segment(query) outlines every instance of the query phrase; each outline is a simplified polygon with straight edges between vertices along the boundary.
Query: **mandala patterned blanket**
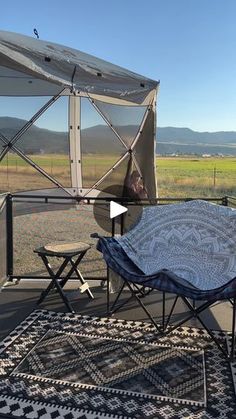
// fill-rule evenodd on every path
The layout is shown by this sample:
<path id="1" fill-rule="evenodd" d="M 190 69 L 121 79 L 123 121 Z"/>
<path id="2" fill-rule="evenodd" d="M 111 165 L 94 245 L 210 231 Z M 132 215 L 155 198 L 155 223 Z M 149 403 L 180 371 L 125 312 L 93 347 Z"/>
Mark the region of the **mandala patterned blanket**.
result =
<path id="1" fill-rule="evenodd" d="M 200 200 L 195 200 L 180 204 L 146 207 L 143 211 L 142 216 L 134 227 L 122 237 L 116 239 L 127 255 L 146 276 L 165 270 L 170 271 L 189 282 L 193 286 L 201 290 L 210 290 L 223 286 L 236 276 L 236 210 Z"/>

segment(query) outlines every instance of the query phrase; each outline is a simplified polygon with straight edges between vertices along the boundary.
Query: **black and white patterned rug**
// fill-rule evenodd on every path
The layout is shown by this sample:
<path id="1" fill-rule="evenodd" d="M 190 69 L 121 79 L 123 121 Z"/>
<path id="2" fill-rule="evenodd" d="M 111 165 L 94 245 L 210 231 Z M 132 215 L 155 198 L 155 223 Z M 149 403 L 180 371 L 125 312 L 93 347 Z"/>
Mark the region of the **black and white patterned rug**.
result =
<path id="1" fill-rule="evenodd" d="M 236 399 L 235 395 L 236 373 L 236 363 L 230 365 L 211 341 L 204 331 L 194 328 L 180 328 L 168 336 L 157 340 L 153 327 L 147 323 L 76 315 L 64 313 L 56 313 L 43 310 L 36 310 L 9 335 L 0 345 L 0 413 L 13 418 L 67 419 L 136 418 L 178 419 L 187 418 L 236 418 Z M 222 332 L 215 332 L 222 341 L 227 343 L 227 336 Z"/>

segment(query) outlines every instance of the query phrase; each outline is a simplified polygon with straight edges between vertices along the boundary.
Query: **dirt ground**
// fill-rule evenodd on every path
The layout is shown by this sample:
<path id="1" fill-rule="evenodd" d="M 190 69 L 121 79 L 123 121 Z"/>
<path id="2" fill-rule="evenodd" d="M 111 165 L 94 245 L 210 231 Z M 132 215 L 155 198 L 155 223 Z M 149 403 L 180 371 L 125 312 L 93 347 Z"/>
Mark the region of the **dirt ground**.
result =
<path id="1" fill-rule="evenodd" d="M 86 276 L 93 276 L 98 277 L 106 275 L 105 265 L 101 255 L 96 249 L 96 244 L 97 240 L 90 237 L 91 233 L 97 232 L 102 235 L 108 235 L 107 231 L 102 230 L 95 220 L 92 207 L 87 205 L 80 205 L 76 207 L 60 210 L 26 214 L 14 217 L 13 231 L 14 243 L 14 275 L 41 275 L 46 274 L 44 266 L 40 257 L 34 253 L 34 249 L 52 242 L 70 241 L 82 241 L 91 244 L 91 248 L 87 253 L 80 265 L 82 273 Z M 51 258 L 51 262 L 54 267 L 59 265 L 59 261 L 55 258 Z"/>

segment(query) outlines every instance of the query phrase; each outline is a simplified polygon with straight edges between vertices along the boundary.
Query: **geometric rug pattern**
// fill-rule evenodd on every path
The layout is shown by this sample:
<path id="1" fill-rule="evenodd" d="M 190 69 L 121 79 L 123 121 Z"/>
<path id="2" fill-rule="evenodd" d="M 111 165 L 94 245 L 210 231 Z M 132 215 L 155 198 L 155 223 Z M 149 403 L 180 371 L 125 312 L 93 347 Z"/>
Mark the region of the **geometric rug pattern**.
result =
<path id="1" fill-rule="evenodd" d="M 0 345 L 0 413 L 12 418 L 72 419 L 131 418 L 169 419 L 186 418 L 228 418 L 236 419 L 236 364 L 230 364 L 203 330 L 195 328 L 182 327 L 174 331 L 170 335 L 157 339 L 154 327 L 148 323 L 93 317 L 64 313 L 56 313 L 44 310 L 36 310 L 19 325 Z M 214 332 L 223 344 L 227 345 L 227 334 L 220 332 Z"/>
<path id="2" fill-rule="evenodd" d="M 49 379 L 106 389 L 116 389 L 125 394 L 129 391 L 141 394 L 148 394 L 155 398 L 165 399 L 173 401 L 187 402 L 193 404 L 205 405 L 205 398 L 204 353 L 200 350 L 180 349 L 176 347 L 162 346 L 151 344 L 139 343 L 135 341 L 120 340 L 86 336 L 80 333 L 70 333 L 49 331 L 44 337 L 30 352 L 26 357 L 16 368 L 13 372 L 14 375 L 21 374 L 25 376 L 42 377 Z"/>

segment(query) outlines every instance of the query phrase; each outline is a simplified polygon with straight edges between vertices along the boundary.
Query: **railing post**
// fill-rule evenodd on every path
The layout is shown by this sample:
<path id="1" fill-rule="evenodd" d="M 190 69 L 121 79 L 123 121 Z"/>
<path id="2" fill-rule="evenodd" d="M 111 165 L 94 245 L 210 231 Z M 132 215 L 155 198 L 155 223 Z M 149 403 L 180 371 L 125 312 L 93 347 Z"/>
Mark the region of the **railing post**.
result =
<path id="1" fill-rule="evenodd" d="M 222 196 L 222 205 L 224 206 L 228 206 L 228 196 L 224 196 L 223 198 Z"/>
<path id="2" fill-rule="evenodd" d="M 12 195 L 8 193 L 6 201 L 6 222 L 7 242 L 7 275 L 11 280 L 11 278 L 13 274 L 13 202 Z"/>
<path id="3" fill-rule="evenodd" d="M 115 218 L 116 217 L 112 218 L 112 223 L 111 234 L 113 238 L 115 235 Z"/>
<path id="4" fill-rule="evenodd" d="M 122 213 L 120 217 L 120 234 L 123 235 L 124 233 L 124 213 Z"/>

